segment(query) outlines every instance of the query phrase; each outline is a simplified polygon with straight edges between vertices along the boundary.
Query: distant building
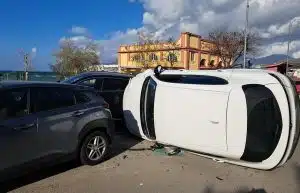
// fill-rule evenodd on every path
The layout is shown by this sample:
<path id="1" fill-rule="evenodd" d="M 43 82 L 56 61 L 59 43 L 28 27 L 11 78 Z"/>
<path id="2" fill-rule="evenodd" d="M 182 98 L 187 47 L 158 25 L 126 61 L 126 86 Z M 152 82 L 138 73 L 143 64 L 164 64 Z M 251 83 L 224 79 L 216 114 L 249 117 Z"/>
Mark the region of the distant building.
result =
<path id="1" fill-rule="evenodd" d="M 213 46 L 213 42 L 202 38 L 201 36 L 187 32 L 181 34 L 179 38 L 175 44 L 164 42 L 166 43 L 160 43 L 153 45 L 151 51 L 148 51 L 147 57 L 147 67 L 141 64 L 141 60 L 145 60 L 140 58 L 141 52 L 145 52 L 145 50 L 141 51 L 140 47 L 136 44 L 128 45 L 121 45 L 118 52 L 118 60 L 119 70 L 122 72 L 139 72 L 146 68 L 152 68 L 158 65 L 168 68 L 183 69 L 190 69 L 192 70 L 209 68 L 224 67 L 223 63 L 219 56 L 213 54 L 211 48 Z"/>
<path id="2" fill-rule="evenodd" d="M 272 64 L 264 65 L 264 68 L 270 70 L 279 72 L 283 74 L 286 74 L 286 67 L 287 62 L 286 60 L 282 60 L 280 61 L 279 61 L 274 64 Z M 289 63 L 288 70 L 289 68 L 288 75 L 293 76 L 294 76 L 295 72 L 297 73 L 299 71 L 300 67 L 300 58 L 296 59 L 289 59 Z"/>

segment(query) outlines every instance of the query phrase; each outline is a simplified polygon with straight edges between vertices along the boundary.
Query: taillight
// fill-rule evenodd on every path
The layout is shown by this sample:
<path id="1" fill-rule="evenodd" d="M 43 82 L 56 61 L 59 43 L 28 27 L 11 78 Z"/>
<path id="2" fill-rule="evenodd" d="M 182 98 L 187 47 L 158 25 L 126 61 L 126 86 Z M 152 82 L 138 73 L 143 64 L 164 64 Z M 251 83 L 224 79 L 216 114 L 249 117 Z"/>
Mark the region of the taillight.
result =
<path id="1" fill-rule="evenodd" d="M 103 105 L 103 107 L 108 109 L 109 108 L 109 104 L 105 102 Z"/>

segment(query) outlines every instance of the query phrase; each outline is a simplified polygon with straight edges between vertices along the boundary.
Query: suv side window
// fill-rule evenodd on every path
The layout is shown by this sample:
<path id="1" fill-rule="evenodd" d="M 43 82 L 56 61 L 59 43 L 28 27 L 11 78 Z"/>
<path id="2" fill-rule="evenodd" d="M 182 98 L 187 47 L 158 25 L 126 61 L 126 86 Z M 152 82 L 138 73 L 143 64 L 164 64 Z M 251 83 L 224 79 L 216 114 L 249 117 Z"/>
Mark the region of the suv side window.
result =
<path id="1" fill-rule="evenodd" d="M 121 91 L 125 90 L 125 89 L 127 85 L 129 80 L 128 79 L 116 78 L 105 78 L 103 84 L 102 91 Z"/>
<path id="2" fill-rule="evenodd" d="M 90 87 L 94 88 L 98 90 L 101 90 L 102 86 L 103 79 L 99 78 L 92 78 L 88 79 L 85 79 L 81 81 L 80 80 L 78 84 L 81 85 Z"/>
<path id="3" fill-rule="evenodd" d="M 1 99 L 0 102 L 0 121 L 3 120 L 8 120 L 6 119 L 21 117 L 26 115 L 29 113 L 28 106 L 28 89 L 26 88 L 20 88 L 16 89 L 11 89 L 3 91 L 0 92 Z"/>
<path id="4" fill-rule="evenodd" d="M 75 105 L 75 97 L 71 89 L 63 88 L 47 87 L 49 88 L 38 88 L 34 89 L 33 93 L 35 93 L 35 97 L 33 97 L 33 101 L 32 101 L 34 105 L 33 110 L 35 112 L 46 111 L 55 109 L 60 108 L 67 107 Z"/>

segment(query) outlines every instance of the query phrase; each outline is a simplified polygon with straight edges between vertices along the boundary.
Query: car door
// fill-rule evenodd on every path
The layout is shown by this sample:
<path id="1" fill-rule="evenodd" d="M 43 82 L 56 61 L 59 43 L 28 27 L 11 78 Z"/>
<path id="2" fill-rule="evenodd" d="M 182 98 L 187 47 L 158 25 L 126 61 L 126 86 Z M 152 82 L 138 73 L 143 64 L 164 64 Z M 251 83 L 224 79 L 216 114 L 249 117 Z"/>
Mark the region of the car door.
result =
<path id="1" fill-rule="evenodd" d="M 76 132 L 76 125 L 80 118 L 84 113 L 84 105 L 82 104 L 76 105 L 73 90 L 69 88 L 59 87 L 35 87 L 32 91 L 33 96 L 32 100 L 33 108 L 33 113 L 35 113 L 38 119 L 38 130 L 40 142 L 40 147 L 39 147 L 45 156 L 52 156 L 48 158 L 53 158 L 69 153 L 73 152 L 76 148 L 77 142 L 76 137 L 74 140 L 74 132 Z"/>
<path id="2" fill-rule="evenodd" d="M 122 108 L 123 104 L 123 97 L 124 91 L 127 85 L 129 80 L 125 78 L 118 78 L 106 77 L 105 79 L 104 77 L 102 88 L 101 95 L 109 105 L 112 113 L 113 119 L 117 120 L 121 120 L 123 117 L 123 112 Z"/>
<path id="3" fill-rule="evenodd" d="M 187 76 L 181 76 L 169 77 L 163 80 L 163 76 L 158 79 L 154 76 L 151 77 L 156 83 L 155 103 L 149 103 L 154 105 L 154 117 L 156 140 L 165 143 L 203 153 L 218 155 L 225 155 L 227 150 L 226 137 L 226 118 L 227 104 L 230 88 L 227 81 L 218 77 L 202 75 L 191 75 Z"/>
<path id="4" fill-rule="evenodd" d="M 1 154 L 0 165 L 0 170 L 7 168 L 9 168 L 23 164 L 39 158 L 40 154 L 39 150 L 36 148 L 40 145 L 39 142 L 37 128 L 37 117 L 30 112 L 29 103 L 29 88 L 14 88 L 12 89 L 4 90 L 0 91 L 1 100 L 0 101 L 0 150 Z"/>

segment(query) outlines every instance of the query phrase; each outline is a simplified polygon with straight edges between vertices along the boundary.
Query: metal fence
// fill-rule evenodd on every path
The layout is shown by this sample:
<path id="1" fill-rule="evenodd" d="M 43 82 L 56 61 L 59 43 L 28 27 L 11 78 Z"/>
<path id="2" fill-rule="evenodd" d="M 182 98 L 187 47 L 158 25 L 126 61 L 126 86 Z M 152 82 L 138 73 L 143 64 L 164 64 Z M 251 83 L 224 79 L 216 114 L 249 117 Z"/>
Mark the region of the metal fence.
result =
<path id="1" fill-rule="evenodd" d="M 37 81 L 56 81 L 56 74 L 52 72 L 28 72 L 28 80 Z M 10 71 L 12 72 L 7 71 L 3 71 L 1 72 L 0 73 L 0 80 L 24 80 L 24 72 L 18 71 Z"/>

